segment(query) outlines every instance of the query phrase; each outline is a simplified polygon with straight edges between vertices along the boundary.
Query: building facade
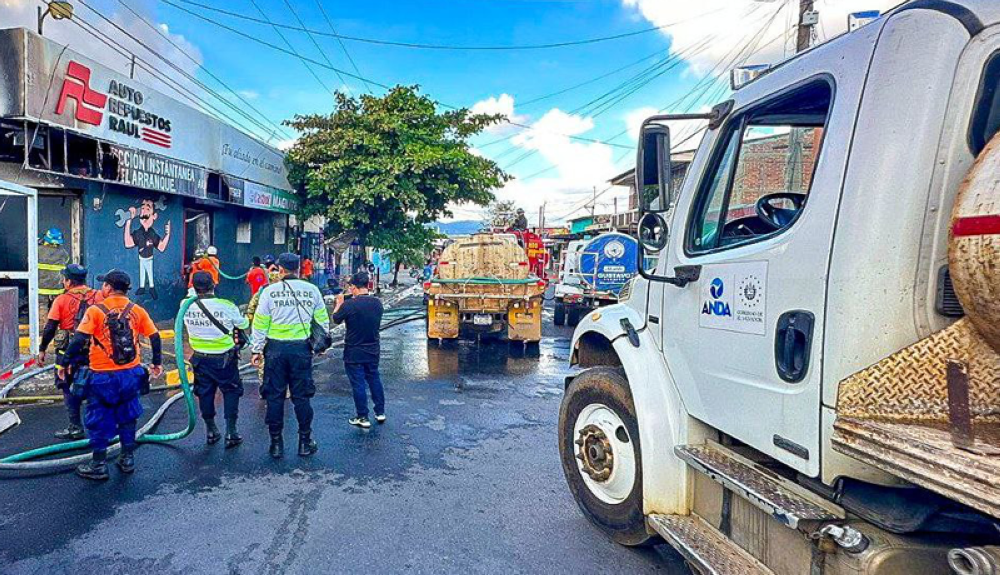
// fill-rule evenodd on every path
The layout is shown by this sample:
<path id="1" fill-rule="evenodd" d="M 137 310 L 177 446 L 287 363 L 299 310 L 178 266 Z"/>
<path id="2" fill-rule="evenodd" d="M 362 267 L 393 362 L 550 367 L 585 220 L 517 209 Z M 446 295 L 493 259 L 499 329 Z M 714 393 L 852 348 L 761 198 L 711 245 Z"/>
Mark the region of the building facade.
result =
<path id="1" fill-rule="evenodd" d="M 185 270 L 197 250 L 213 245 L 218 248 L 222 271 L 234 277 L 246 271 L 253 256 L 277 255 L 289 246 L 289 216 L 297 207 L 280 150 L 26 29 L 0 29 L 0 147 L 0 178 L 36 189 L 39 197 L 38 234 L 54 229 L 63 241 L 54 259 L 83 263 L 95 273 L 118 267 L 132 275 L 134 297 L 159 321 L 172 319 L 187 289 Z M 222 279 L 219 294 L 245 302 L 249 290 L 242 281 Z M 13 238 L 0 234 L 0 251 L 16 255 L 26 248 Z M 5 228 L 4 218 L 17 216 L 0 212 L 0 230 Z"/>

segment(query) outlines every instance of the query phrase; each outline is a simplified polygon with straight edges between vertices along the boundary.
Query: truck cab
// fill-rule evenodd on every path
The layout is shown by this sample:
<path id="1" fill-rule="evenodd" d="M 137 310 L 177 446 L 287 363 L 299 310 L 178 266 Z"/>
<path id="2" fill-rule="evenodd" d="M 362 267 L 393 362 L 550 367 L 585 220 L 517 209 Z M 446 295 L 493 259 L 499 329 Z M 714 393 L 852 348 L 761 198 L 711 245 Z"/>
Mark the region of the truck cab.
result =
<path id="1" fill-rule="evenodd" d="M 653 116 L 643 124 L 636 173 L 642 213 L 638 233 L 641 272 L 627 300 L 587 315 L 574 333 L 572 362 L 586 369 L 568 383 L 560 417 L 560 449 L 569 486 L 586 516 L 618 542 L 635 546 L 662 535 L 703 572 L 720 568 L 692 545 L 738 558 L 749 572 L 807 573 L 820 556 L 830 573 L 946 573 L 956 530 L 929 528 L 941 516 L 962 517 L 966 526 L 988 525 L 998 516 L 993 507 L 976 505 L 837 445 L 835 430 L 844 381 L 952 325 L 963 314 L 947 269 L 952 208 L 962 180 L 1000 126 L 1000 3 L 983 0 L 915 1 L 905 3 L 866 26 L 814 48 L 769 70 L 700 117 L 710 123 L 680 191 L 670 189 L 670 129 L 665 125 L 690 116 Z M 901 501 L 935 501 L 940 507 L 920 507 L 928 523 L 903 527 L 904 519 L 879 522 L 878 504 L 893 497 Z M 783 529 L 804 536 L 792 546 Z M 852 555 L 849 539 L 867 542 Z M 666 199 L 677 196 L 669 213 Z"/>

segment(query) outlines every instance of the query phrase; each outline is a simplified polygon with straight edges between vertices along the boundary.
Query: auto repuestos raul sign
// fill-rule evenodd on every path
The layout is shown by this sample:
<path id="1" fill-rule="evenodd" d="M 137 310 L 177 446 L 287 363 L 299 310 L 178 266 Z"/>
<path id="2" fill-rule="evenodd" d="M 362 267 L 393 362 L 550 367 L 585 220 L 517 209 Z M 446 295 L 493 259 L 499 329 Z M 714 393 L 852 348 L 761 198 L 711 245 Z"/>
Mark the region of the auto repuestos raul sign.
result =
<path id="1" fill-rule="evenodd" d="M 11 73 L 0 78 L 0 117 L 24 119 L 62 127 L 98 140 L 166 157 L 181 164 L 236 177 L 273 188 L 290 191 L 283 153 L 233 127 L 75 52 L 27 30 L 14 28 L 0 31 L 0 50 Z"/>

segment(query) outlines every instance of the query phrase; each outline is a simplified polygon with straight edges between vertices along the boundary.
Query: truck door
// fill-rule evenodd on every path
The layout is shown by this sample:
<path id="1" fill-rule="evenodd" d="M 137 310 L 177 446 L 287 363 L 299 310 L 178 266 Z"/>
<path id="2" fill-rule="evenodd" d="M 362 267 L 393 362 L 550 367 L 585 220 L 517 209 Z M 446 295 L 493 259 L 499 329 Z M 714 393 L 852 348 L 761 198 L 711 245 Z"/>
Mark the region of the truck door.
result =
<path id="1" fill-rule="evenodd" d="M 832 116 L 834 81 L 829 75 L 818 75 L 734 111 L 720 128 L 709 155 L 698 181 L 685 186 L 685 194 L 672 219 L 669 249 L 661 255 L 660 270 L 674 270 L 679 266 L 700 266 L 700 279 L 682 288 L 663 286 L 661 333 L 664 355 L 692 415 L 803 472 L 813 475 L 819 473 L 820 355 L 829 257 L 851 126 L 849 104 Z M 846 138 L 833 144 L 831 135 Z M 839 121 L 844 128 L 832 131 Z"/>

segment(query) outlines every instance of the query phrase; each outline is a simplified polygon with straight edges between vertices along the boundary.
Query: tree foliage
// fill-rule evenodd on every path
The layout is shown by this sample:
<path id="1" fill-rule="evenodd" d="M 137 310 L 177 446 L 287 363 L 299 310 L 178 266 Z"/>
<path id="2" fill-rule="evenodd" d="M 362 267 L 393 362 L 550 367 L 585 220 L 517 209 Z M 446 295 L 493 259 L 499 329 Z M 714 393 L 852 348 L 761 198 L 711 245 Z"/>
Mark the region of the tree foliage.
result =
<path id="1" fill-rule="evenodd" d="M 424 225 L 450 215 L 449 205 L 469 203 L 486 206 L 495 198 L 492 191 L 511 179 L 492 160 L 473 154 L 467 140 L 502 119 L 501 115 L 472 114 L 466 109 L 438 111 L 436 103 L 415 87 L 397 86 L 381 97 L 362 95 L 359 100 L 338 92 L 335 111 L 327 115 L 298 115 L 286 123 L 299 131 L 301 136 L 286 157 L 291 184 L 304 191 L 300 216 L 324 215 L 329 219 L 329 228 L 336 232 L 352 230 L 358 233 L 362 245 L 388 249 L 406 261 L 416 261 L 415 254 L 427 252 L 436 234 Z"/>

